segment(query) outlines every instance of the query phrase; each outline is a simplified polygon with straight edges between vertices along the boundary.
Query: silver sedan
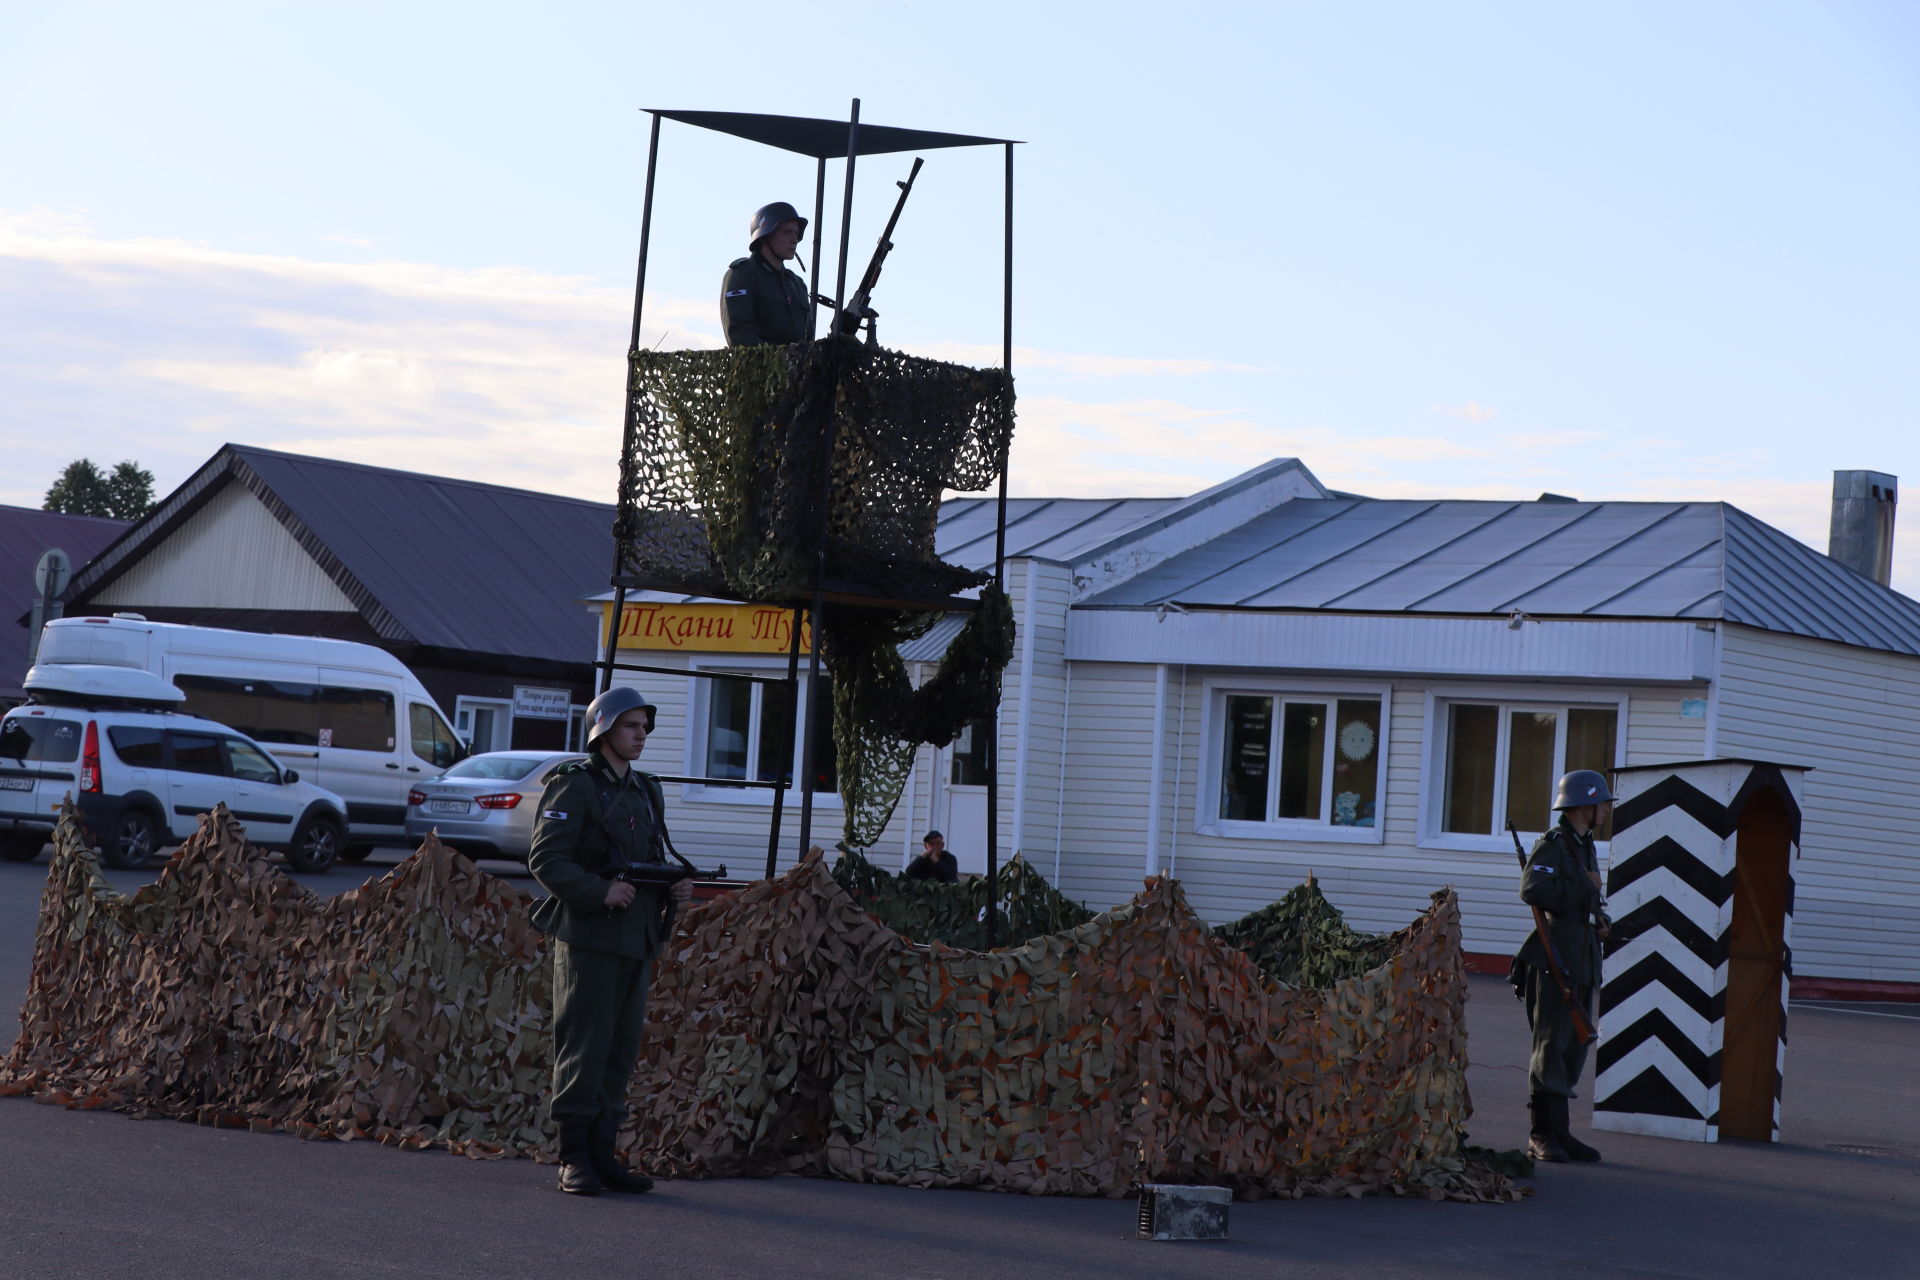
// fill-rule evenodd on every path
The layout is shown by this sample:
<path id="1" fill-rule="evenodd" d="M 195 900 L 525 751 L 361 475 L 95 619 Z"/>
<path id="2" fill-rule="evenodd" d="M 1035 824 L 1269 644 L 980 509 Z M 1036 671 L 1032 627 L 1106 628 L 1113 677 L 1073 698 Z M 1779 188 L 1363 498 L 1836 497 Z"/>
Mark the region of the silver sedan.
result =
<path id="1" fill-rule="evenodd" d="M 445 844 L 475 858 L 527 859 L 539 800 L 547 776 L 559 765 L 586 757 L 576 752 L 504 751 L 479 754 L 461 761 L 438 776 L 419 782 L 408 794 L 406 835 L 415 842 L 433 830 Z"/>

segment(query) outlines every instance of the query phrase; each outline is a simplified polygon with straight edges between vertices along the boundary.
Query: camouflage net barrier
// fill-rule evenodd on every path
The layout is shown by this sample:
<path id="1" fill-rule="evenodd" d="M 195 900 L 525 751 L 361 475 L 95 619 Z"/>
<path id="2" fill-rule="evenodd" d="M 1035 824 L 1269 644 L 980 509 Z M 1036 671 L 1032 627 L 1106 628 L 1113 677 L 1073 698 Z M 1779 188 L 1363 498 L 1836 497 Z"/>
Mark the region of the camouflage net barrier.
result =
<path id="1" fill-rule="evenodd" d="M 548 1141 L 544 1103 L 550 1075 L 550 975 L 544 940 L 527 919 L 527 896 L 432 839 L 388 876 L 326 900 L 272 867 L 223 808 L 208 816 L 152 883 L 129 898 L 108 884 L 71 809 L 58 825 L 19 1036 L 0 1068 L 0 1094 L 28 1093 L 45 1102 L 319 1138 L 370 1138 L 410 1148 L 437 1145 L 478 1157 L 532 1151 Z"/>
<path id="2" fill-rule="evenodd" d="M 1013 616 L 1005 596 L 983 574 L 945 563 L 934 552 L 941 493 L 986 489 L 1004 473 L 1013 422 L 1013 387 L 1009 374 L 924 359 L 839 337 L 791 345 L 635 354 L 632 364 L 615 533 L 620 571 L 643 583 L 685 592 L 788 605 L 810 600 L 817 565 L 828 590 L 884 600 L 934 600 L 985 585 L 980 606 L 925 687 L 912 689 L 896 647 L 924 633 L 938 615 L 916 610 L 836 606 L 822 618 L 821 652 L 835 688 L 834 728 L 847 843 L 863 847 L 879 839 L 901 794 L 916 744 L 944 745 L 998 703 L 1001 673 L 1013 651 Z"/>
<path id="3" fill-rule="evenodd" d="M 1507 1178 L 1461 1157 L 1460 1130 L 1469 1113 L 1458 904 L 1450 890 L 1393 939 L 1390 960 L 1318 992 L 1278 985 L 1190 911 L 1177 883 L 1157 877 L 1128 905 L 990 954 L 910 941 L 860 907 L 814 855 L 786 875 L 685 912 L 654 980 L 652 1012 L 621 1145 L 651 1172 L 677 1177 L 810 1175 L 919 1186 L 980 1187 L 1039 1194 L 1125 1195 L 1138 1179 L 1227 1185 L 1245 1197 L 1385 1193 L 1463 1200 L 1518 1199 Z M 153 884 L 126 898 L 106 884 L 70 817 L 57 834 L 20 1038 L 0 1068 L 0 1091 L 56 1103 L 296 1134 L 551 1159 L 543 1118 L 548 1066 L 548 963 L 525 915 L 529 898 L 431 840 L 385 878 L 325 901 L 279 874 L 223 810 L 209 817 Z"/>
<path id="4" fill-rule="evenodd" d="M 858 852 L 844 851 L 836 861 L 831 876 L 858 906 L 910 940 L 972 950 L 987 949 L 985 920 L 990 896 L 985 878 L 967 877 L 954 884 L 910 879 L 875 866 Z M 1062 894 L 1018 854 L 998 870 L 999 942 L 1022 941 L 1074 929 L 1095 917 L 1093 912 Z"/>
<path id="5" fill-rule="evenodd" d="M 1392 958 L 1394 938 L 1353 930 L 1311 876 L 1280 900 L 1212 931 L 1217 938 L 1243 951 L 1273 979 L 1296 987 L 1321 988 L 1361 975 Z M 957 885 L 911 879 L 879 869 L 857 852 L 847 851 L 835 863 L 833 878 L 866 910 L 911 939 L 973 949 L 986 947 L 985 915 L 989 896 L 985 878 L 963 878 Z M 1063 895 L 1017 855 L 997 874 L 1001 941 L 1021 941 L 1078 927 L 1096 914 Z"/>

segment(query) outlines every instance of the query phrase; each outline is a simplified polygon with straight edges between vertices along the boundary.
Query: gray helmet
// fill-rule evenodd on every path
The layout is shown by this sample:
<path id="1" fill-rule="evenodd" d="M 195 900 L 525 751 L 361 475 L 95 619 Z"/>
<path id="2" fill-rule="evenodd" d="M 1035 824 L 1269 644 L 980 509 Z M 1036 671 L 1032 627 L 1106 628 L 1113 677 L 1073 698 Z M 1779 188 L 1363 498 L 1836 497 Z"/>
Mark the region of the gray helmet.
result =
<path id="1" fill-rule="evenodd" d="M 636 708 L 646 711 L 646 726 L 649 733 L 653 731 L 657 713 L 656 707 L 637 689 L 625 686 L 615 686 L 595 697 L 587 709 L 587 744 L 590 748 L 593 743 L 610 731 L 621 715 Z"/>
<path id="2" fill-rule="evenodd" d="M 802 216 L 792 205 L 786 202 L 773 202 L 755 211 L 750 224 L 749 252 L 756 250 L 760 241 L 770 235 L 783 223 L 789 221 L 798 221 L 803 237 L 809 220 Z"/>
<path id="3" fill-rule="evenodd" d="M 1559 779 L 1552 809 L 1558 811 L 1616 801 L 1603 773 L 1593 770 L 1583 769 L 1571 771 Z"/>

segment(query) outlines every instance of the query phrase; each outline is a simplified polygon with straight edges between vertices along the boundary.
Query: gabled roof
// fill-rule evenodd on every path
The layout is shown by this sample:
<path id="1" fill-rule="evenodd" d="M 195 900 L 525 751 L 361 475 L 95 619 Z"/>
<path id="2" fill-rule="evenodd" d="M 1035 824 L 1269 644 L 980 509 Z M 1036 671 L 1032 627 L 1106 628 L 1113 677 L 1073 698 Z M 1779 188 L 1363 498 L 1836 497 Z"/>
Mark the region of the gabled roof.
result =
<path id="1" fill-rule="evenodd" d="M 613 560 L 613 505 L 485 484 L 228 444 L 116 545 L 76 575 L 68 598 L 83 599 L 117 577 L 227 484 L 242 484 L 264 504 L 353 603 L 384 642 L 579 663 L 594 650 L 595 624 L 578 607 L 579 596 L 608 582 Z"/>
<path id="2" fill-rule="evenodd" d="M 1087 607 L 1181 607 L 1494 616 L 1518 610 L 1533 616 L 1719 620 L 1877 649 L 1920 655 L 1920 604 L 1844 566 L 1727 503 L 1419 501 L 1328 498 L 1294 500 L 1084 601 Z"/>
<path id="3" fill-rule="evenodd" d="M 1024 498 L 1008 500 L 1006 556 L 1035 558 L 1069 563 L 1111 539 L 1159 517 L 1186 500 L 1180 497 L 1156 498 Z M 943 501 L 936 534 L 936 554 L 944 561 L 974 569 L 990 569 L 994 561 L 997 499 L 962 497 Z"/>
<path id="4" fill-rule="evenodd" d="M 1005 555 L 1076 565 L 1125 548 L 1144 550 L 1163 534 L 1172 538 L 1147 554 L 1156 561 L 1177 548 L 1205 539 L 1220 522 L 1243 519 L 1250 510 L 1264 510 L 1300 495 L 1327 497 L 1330 492 L 1294 457 L 1269 460 L 1196 493 L 1177 497 L 1084 499 L 1050 498 L 1009 499 Z M 996 498 L 960 498 L 942 502 L 936 538 L 936 554 L 949 562 L 977 569 L 991 568 L 995 549 Z"/>
<path id="5" fill-rule="evenodd" d="M 76 572 L 130 527 L 124 521 L 0 505 L 0 699 L 16 700 L 26 696 L 21 684 L 26 672 L 29 635 L 24 625 L 13 625 L 31 610 L 37 590 L 32 574 L 43 552 L 55 547 L 66 552 Z"/>

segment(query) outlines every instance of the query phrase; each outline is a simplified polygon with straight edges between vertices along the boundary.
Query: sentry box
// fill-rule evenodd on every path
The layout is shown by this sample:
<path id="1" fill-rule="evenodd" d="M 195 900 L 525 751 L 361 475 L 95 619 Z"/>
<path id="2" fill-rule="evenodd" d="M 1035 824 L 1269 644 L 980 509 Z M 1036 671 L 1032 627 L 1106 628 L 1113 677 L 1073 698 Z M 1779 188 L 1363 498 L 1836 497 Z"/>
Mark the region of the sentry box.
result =
<path id="1" fill-rule="evenodd" d="M 1228 1209 L 1232 1192 L 1222 1187 L 1140 1184 L 1138 1238 L 1156 1240 L 1224 1240 L 1228 1234 Z"/>

